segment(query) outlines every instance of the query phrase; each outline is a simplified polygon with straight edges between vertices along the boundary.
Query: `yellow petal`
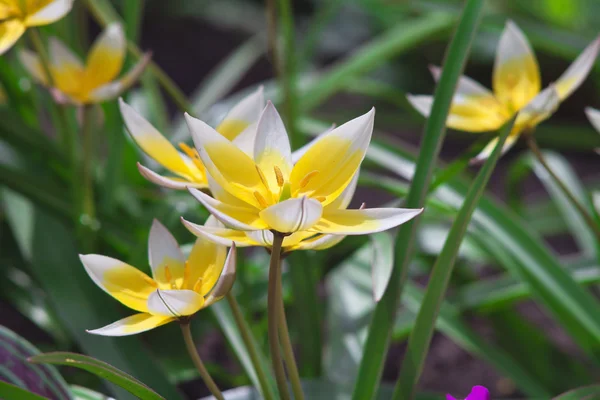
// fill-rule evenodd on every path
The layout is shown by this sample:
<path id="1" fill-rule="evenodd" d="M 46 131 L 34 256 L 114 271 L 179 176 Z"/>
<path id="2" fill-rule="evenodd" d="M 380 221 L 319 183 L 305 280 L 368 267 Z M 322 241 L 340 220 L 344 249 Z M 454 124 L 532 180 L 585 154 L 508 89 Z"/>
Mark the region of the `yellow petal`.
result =
<path id="1" fill-rule="evenodd" d="M 25 21 L 27 26 L 37 26 L 50 24 L 64 17 L 71 9 L 74 0 L 27 0 L 27 6 L 28 4 L 27 13 L 28 15 Z"/>
<path id="2" fill-rule="evenodd" d="M 11 18 L 22 14 L 18 4 L 16 4 L 10 1 L 0 1 L 0 20 L 7 20 Z"/>
<path id="3" fill-rule="evenodd" d="M 493 73 L 493 87 L 496 98 L 514 112 L 519 110 L 533 99 L 540 92 L 541 84 L 538 64 L 534 54 L 526 38 L 519 28 L 512 21 L 508 21 L 499 41 Z"/>
<path id="4" fill-rule="evenodd" d="M 93 281 L 103 290 L 125 305 L 137 311 L 145 312 L 149 311 L 146 303 L 148 296 L 157 288 L 151 278 L 139 270 L 119 260 L 104 256 L 93 254 L 87 255 L 80 255 L 80 259 L 85 267 L 86 271 Z"/>
<path id="5" fill-rule="evenodd" d="M 186 120 L 201 159 L 210 175 L 219 185 L 233 196 L 257 208 L 265 208 L 258 198 L 257 193 L 267 202 L 271 200 L 271 194 L 265 186 L 254 161 L 231 142 L 205 123 L 186 114 Z"/>
<path id="6" fill-rule="evenodd" d="M 156 289 L 148 298 L 148 310 L 153 315 L 175 318 L 177 317 L 193 315 L 203 307 L 205 302 L 204 297 L 191 290 L 164 290 Z"/>
<path id="7" fill-rule="evenodd" d="M 186 162 L 182 154 L 178 152 L 175 148 L 158 130 L 131 107 L 119 98 L 119 105 L 122 116 L 128 131 L 134 140 L 145 153 L 167 169 L 191 182 L 205 183 L 204 176 L 193 164 Z"/>
<path id="8" fill-rule="evenodd" d="M 228 139 L 232 140 L 247 129 L 251 124 L 257 121 L 264 107 L 264 99 L 263 88 L 261 85 L 257 90 L 244 98 L 233 107 L 215 130 Z"/>
<path id="9" fill-rule="evenodd" d="M 326 209 L 346 209 L 349 205 L 353 197 L 357 187 L 359 175 L 359 171 L 357 171 L 348 185 L 340 195 L 340 196 L 331 203 L 326 206 Z"/>
<path id="10" fill-rule="evenodd" d="M 231 289 L 235 281 L 236 273 L 237 256 L 235 243 L 233 244 L 228 253 L 224 265 L 220 270 L 218 277 L 218 281 L 208 290 L 210 292 L 206 298 L 205 306 L 209 306 L 227 295 Z M 216 271 L 206 271 L 212 273 L 206 278 L 212 278 L 212 274 L 216 272 Z M 200 289 L 204 291 L 204 288 Z M 203 285 L 204 287 L 204 280 Z"/>
<path id="11" fill-rule="evenodd" d="M 189 191 L 193 196 L 207 208 L 210 213 L 214 215 L 217 219 L 227 226 L 237 229 L 245 231 L 268 229 L 267 223 L 260 218 L 258 209 L 251 207 L 240 207 L 221 202 L 196 189 L 190 188 Z"/>
<path id="12" fill-rule="evenodd" d="M 306 151 L 293 168 L 290 178 L 292 194 L 297 197 L 304 196 L 324 198 L 322 202 L 324 206 L 335 200 L 344 190 L 351 181 L 359 167 L 366 153 L 372 134 L 374 119 L 374 108 L 367 113 L 346 123 L 330 132 L 323 135 Z"/>
<path id="13" fill-rule="evenodd" d="M 4 54 L 7 50 L 11 48 L 14 44 L 21 36 L 25 30 L 25 26 L 19 19 L 13 19 L 0 23 L 0 55 Z"/>
<path id="14" fill-rule="evenodd" d="M 195 242 L 188 259 L 190 275 L 188 288 L 191 288 L 200 278 L 202 283 L 198 289 L 198 293 L 204 296 L 209 293 L 216 283 L 224 267 L 227 251 L 226 246 L 214 242 L 200 235 Z"/>
<path id="15" fill-rule="evenodd" d="M 87 59 L 85 75 L 85 84 L 87 90 L 91 90 L 110 81 L 118 75 L 121 70 L 125 58 L 126 44 L 125 36 L 121 25 L 117 23 L 113 23 L 107 27 L 93 45 Z"/>
<path id="16" fill-rule="evenodd" d="M 280 202 L 261 211 L 259 215 L 261 219 L 267 223 L 268 229 L 283 233 L 289 233 L 306 230 L 315 225 L 322 215 L 323 207 L 319 201 L 305 197 L 300 198 L 293 198 Z"/>
<path id="17" fill-rule="evenodd" d="M 174 320 L 174 318 L 168 316 L 154 315 L 146 313 L 139 313 L 125 318 L 99 329 L 89 330 L 86 332 L 93 334 L 107 336 L 122 336 L 131 335 L 147 331 L 149 330 L 165 324 Z"/>
<path id="18" fill-rule="evenodd" d="M 600 36 L 589 45 L 585 49 L 554 84 L 561 101 L 567 97 L 582 84 L 590 72 L 597 58 L 600 47 Z"/>
<path id="19" fill-rule="evenodd" d="M 161 288 L 168 289 L 173 285 L 180 288 L 184 278 L 184 264 L 186 260 L 175 239 L 165 226 L 160 223 L 157 219 L 154 219 L 150 231 L 148 242 L 148 255 L 149 261 L 152 271 L 153 277 Z M 169 272 L 166 272 L 167 267 Z"/>
<path id="20" fill-rule="evenodd" d="M 135 84 L 141 75 L 151 59 L 151 55 L 147 52 L 125 75 L 118 79 L 97 87 L 90 92 L 88 96 L 89 97 L 88 102 L 97 103 L 114 99 Z"/>
<path id="21" fill-rule="evenodd" d="M 317 224 L 311 229 L 316 232 L 343 235 L 359 235 L 384 231 L 402 224 L 412 219 L 421 213 L 423 209 L 380 208 L 379 208 L 372 209 L 348 210 L 327 210 Z"/>
<path id="22" fill-rule="evenodd" d="M 84 69 L 80 59 L 61 41 L 54 37 L 49 38 L 49 52 L 51 67 L 51 71 L 55 87 L 65 94 L 80 99 L 83 88 L 83 81 Z"/>

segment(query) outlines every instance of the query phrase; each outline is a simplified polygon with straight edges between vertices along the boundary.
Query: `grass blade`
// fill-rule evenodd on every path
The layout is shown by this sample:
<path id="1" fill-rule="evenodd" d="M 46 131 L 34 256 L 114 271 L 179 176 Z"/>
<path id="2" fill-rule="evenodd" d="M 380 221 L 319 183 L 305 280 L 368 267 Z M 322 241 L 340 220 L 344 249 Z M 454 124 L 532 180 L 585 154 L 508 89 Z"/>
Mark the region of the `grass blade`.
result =
<path id="1" fill-rule="evenodd" d="M 47 398 L 28 391 L 27 390 L 0 380 L 0 398 L 5 399 L 35 400 L 47 400 Z"/>
<path id="2" fill-rule="evenodd" d="M 448 49 L 440 82 L 436 89 L 431 116 L 427 122 L 415 173 L 405 206 L 409 208 L 419 208 L 423 205 L 444 136 L 446 120 L 455 88 L 463 69 L 483 5 L 483 0 L 469 0 L 466 4 L 463 14 L 455 35 Z M 353 400 L 365 400 L 373 398 L 382 372 L 396 312 L 400 298 L 401 290 L 406 277 L 408 263 L 412 255 L 411 250 L 417 224 L 411 221 L 401 226 L 396 240 L 395 263 L 387 290 L 375 310 L 368 334 L 365 349 L 353 395 Z"/>
<path id="3" fill-rule="evenodd" d="M 83 369 L 111 382 L 123 388 L 137 397 L 144 400 L 164 400 L 164 398 L 155 392 L 143 383 L 133 377 L 102 361 L 84 355 L 67 352 L 53 352 L 33 356 L 28 359 L 33 363 L 47 363 L 55 365 L 64 365 Z"/>
<path id="4" fill-rule="evenodd" d="M 512 128 L 514 120 L 504 127 L 494 150 L 483 166 L 472 184 L 458 213 L 451 227 L 443 248 L 431 272 L 425 296 L 418 313 L 415 325 L 409 337 L 407 352 L 404 357 L 394 396 L 394 400 L 411 399 L 414 395 L 415 388 L 422 371 L 433 333 L 438 313 L 448 286 L 460 245 L 468 228 L 473 213 L 481 197 L 502 152 L 502 148 Z"/>

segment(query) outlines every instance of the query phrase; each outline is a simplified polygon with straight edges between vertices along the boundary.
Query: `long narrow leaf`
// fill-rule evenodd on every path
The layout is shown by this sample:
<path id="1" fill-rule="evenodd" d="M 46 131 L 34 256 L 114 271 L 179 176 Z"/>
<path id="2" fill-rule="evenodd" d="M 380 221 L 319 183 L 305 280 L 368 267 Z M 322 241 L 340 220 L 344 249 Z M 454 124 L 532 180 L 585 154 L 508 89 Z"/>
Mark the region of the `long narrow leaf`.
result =
<path id="1" fill-rule="evenodd" d="M 424 363 L 433 333 L 439 310 L 446 293 L 460 245 L 465 235 L 473 213 L 485 189 L 498 160 L 502 152 L 502 148 L 512 128 L 514 120 L 504 127 L 497 144 L 491 155 L 486 161 L 471 186 L 449 232 L 443 248 L 431 272 L 426 292 L 417 316 L 416 322 L 408 341 L 408 348 L 403 360 L 401 369 L 394 395 L 395 400 L 403 399 L 407 400 L 413 397 L 416 385 L 423 369 Z"/>
<path id="2" fill-rule="evenodd" d="M 431 116 L 427 122 L 415 174 L 406 202 L 406 207 L 413 208 L 422 207 L 427 193 L 433 172 L 445 133 L 445 125 L 455 87 L 462 72 L 483 6 L 483 0 L 469 0 L 466 4 L 463 14 L 455 35 L 448 49 L 441 78 L 435 93 Z M 370 327 L 363 357 L 353 396 L 353 400 L 363 400 L 372 399 L 383 369 L 383 365 L 389 344 L 395 313 L 399 303 L 402 286 L 406 278 L 407 267 L 412 255 L 412 244 L 415 236 L 417 224 L 409 221 L 401 227 L 396 240 L 395 265 L 385 294 L 376 307 Z"/>

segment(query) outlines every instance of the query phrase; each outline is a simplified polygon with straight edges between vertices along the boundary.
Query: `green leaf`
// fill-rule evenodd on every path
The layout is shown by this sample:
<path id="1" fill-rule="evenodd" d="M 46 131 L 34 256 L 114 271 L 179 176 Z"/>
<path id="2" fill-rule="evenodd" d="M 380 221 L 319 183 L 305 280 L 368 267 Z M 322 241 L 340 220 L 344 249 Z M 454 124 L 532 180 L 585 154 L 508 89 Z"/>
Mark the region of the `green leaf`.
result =
<path id="1" fill-rule="evenodd" d="M 445 133 L 445 125 L 455 88 L 464 66 L 483 6 L 483 0 L 469 0 L 466 4 L 456 32 L 448 48 L 441 77 L 435 92 L 431 115 L 426 124 L 420 152 L 411 186 L 405 204 L 406 208 L 419 208 L 423 206 Z M 371 323 L 362 361 L 356 383 L 353 400 L 367 400 L 373 398 L 381 376 L 392 330 L 394 317 L 399 303 L 402 287 L 406 277 L 409 262 L 412 257 L 412 248 L 415 237 L 417 222 L 411 221 L 401 226 L 396 241 L 395 264 L 388 288 L 375 310 Z M 445 24 L 454 21 L 446 15 L 433 14 L 443 19 Z"/>
<path id="2" fill-rule="evenodd" d="M 146 400 L 160 400 L 164 398 L 155 392 L 143 383 L 131 376 L 105 362 L 81 354 L 66 352 L 51 352 L 30 357 L 29 361 L 33 363 L 47 363 L 55 365 L 63 365 L 83 369 L 111 382 L 124 389 L 141 399 Z"/>
<path id="3" fill-rule="evenodd" d="M 369 236 L 372 243 L 372 250 L 373 254 L 372 263 L 372 273 L 373 295 L 376 302 L 379 302 L 384 293 L 387 288 L 392 272 L 394 260 L 393 245 L 393 237 L 387 232 L 381 232 Z"/>
<path id="4" fill-rule="evenodd" d="M 592 385 L 575 389 L 562 394 L 554 398 L 553 400 L 597 400 L 600 396 L 600 385 Z"/>
<path id="5" fill-rule="evenodd" d="M 445 13 L 431 13 L 410 21 L 405 22 L 383 34 L 355 51 L 346 59 L 340 61 L 326 71 L 302 91 L 300 106 L 305 112 L 317 106 L 327 98 L 347 86 L 348 83 L 369 71 L 378 67 L 388 60 L 418 46 L 425 41 L 449 29 L 455 22 L 455 17 Z"/>
<path id="6" fill-rule="evenodd" d="M 412 398 L 415 388 L 423 369 L 440 307 L 445 296 L 458 252 L 476 207 L 485 189 L 502 151 L 505 142 L 514 124 L 514 119 L 502 129 L 497 145 L 481 169 L 470 187 L 463 203 L 451 227 L 441 252 L 435 263 L 428 282 L 427 289 L 416 319 L 415 325 L 409 337 L 407 351 L 403 359 L 399 377 L 394 395 L 395 400 Z M 540 395 L 547 395 L 545 391 L 537 392 L 533 390 L 529 394 Z"/>
<path id="7" fill-rule="evenodd" d="M 5 399 L 33 400 L 47 400 L 47 398 L 43 397 L 11 384 L 0 380 L 0 398 Z"/>

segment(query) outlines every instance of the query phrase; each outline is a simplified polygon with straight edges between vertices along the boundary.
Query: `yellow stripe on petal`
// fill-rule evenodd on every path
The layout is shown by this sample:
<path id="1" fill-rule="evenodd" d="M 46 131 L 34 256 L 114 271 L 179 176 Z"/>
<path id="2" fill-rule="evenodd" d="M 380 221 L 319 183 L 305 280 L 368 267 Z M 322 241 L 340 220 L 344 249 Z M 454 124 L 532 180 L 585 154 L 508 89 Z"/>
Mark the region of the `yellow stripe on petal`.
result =
<path id="1" fill-rule="evenodd" d="M 253 123 L 257 121 L 264 107 L 264 101 L 263 88 L 261 86 L 254 92 L 244 98 L 233 107 L 215 130 L 228 139 L 232 140 L 235 138 Z"/>
<path id="2" fill-rule="evenodd" d="M 97 87 L 88 94 L 88 101 L 96 103 L 114 99 L 136 83 L 150 61 L 151 57 L 149 53 L 146 53 L 125 75 L 118 79 Z"/>
<path id="3" fill-rule="evenodd" d="M 359 167 L 366 153 L 371 137 L 374 119 L 374 108 L 371 111 L 325 134 L 313 144 L 299 160 L 294 167 L 290 177 L 292 195 L 299 197 L 304 195 L 314 198 L 321 198 L 324 206 L 332 202 L 341 194 L 351 181 Z"/>
<path id="4" fill-rule="evenodd" d="M 191 288 L 200 278 L 202 283 L 199 288 L 198 293 L 203 296 L 207 295 L 214 286 L 219 278 L 223 269 L 227 251 L 226 247 L 209 240 L 205 237 L 198 237 L 193 246 L 188 259 L 190 271 L 190 283 L 187 288 Z"/>
<path id="5" fill-rule="evenodd" d="M 148 311 L 146 303 L 148 297 L 156 288 L 156 283 L 147 275 L 141 271 L 121 261 L 108 257 L 100 255 L 91 254 L 89 255 L 81 255 L 80 258 L 88 274 L 97 285 L 106 292 L 125 305 L 137 311 L 146 312 Z"/>
<path id="6" fill-rule="evenodd" d="M 256 193 L 268 201 L 271 197 L 270 193 L 265 186 L 255 163 L 252 159 L 236 146 L 205 123 L 186 114 L 186 120 L 199 154 L 208 172 L 215 181 L 219 185 L 233 196 L 245 202 L 258 208 L 265 208 L 255 194 Z"/>
<path id="7" fill-rule="evenodd" d="M 234 139 L 250 125 L 250 123 L 246 121 L 230 119 L 229 120 L 225 120 L 217 126 L 216 131 L 225 137 L 230 140 Z"/>
<path id="8" fill-rule="evenodd" d="M 538 63 L 532 50 L 526 38 L 519 28 L 512 21 L 508 21 L 499 41 L 493 73 L 493 87 L 496 98 L 514 112 L 519 110 L 533 99 L 541 89 L 541 82 Z"/>
<path id="9" fill-rule="evenodd" d="M 80 101 L 83 100 L 83 83 L 84 69 L 80 59 L 61 41 L 55 37 L 51 37 L 49 41 L 49 53 L 51 65 L 51 71 L 55 87 L 66 95 L 73 97 Z"/>
<path id="10" fill-rule="evenodd" d="M 95 42 L 88 56 L 86 65 L 85 80 L 86 89 L 91 90 L 109 82 L 117 76 L 121 70 L 124 61 L 126 48 L 125 37 L 123 30 L 120 24 L 115 23 L 108 26 L 98 39 Z"/>
<path id="11" fill-rule="evenodd" d="M 327 210 L 319 221 L 312 229 L 314 232 L 342 235 L 359 235 L 378 232 L 393 228 L 406 222 L 412 219 L 421 213 L 423 209 L 380 208 L 379 208 L 373 209 L 347 210 Z"/>
<path id="12" fill-rule="evenodd" d="M 173 287 L 180 288 L 184 279 L 184 268 L 185 258 L 176 240 L 163 224 L 154 218 L 150 231 L 148 242 L 148 255 L 149 261 L 152 271 L 153 277 L 162 289 L 169 289 Z"/>
<path id="13" fill-rule="evenodd" d="M 128 131 L 136 142 L 145 153 L 170 171 L 192 182 L 205 183 L 205 179 L 204 174 L 191 164 L 186 162 L 182 155 L 175 148 L 154 126 L 140 115 L 137 111 L 120 99 L 119 104 L 120 110 Z"/>
<path id="14" fill-rule="evenodd" d="M 13 19 L 0 23 L 0 55 L 4 54 L 7 50 L 11 48 L 14 44 L 21 36 L 25 30 L 25 25 L 21 21 L 17 19 Z"/>
<path id="15" fill-rule="evenodd" d="M 25 21 L 27 26 L 37 26 L 50 24 L 64 17 L 71 9 L 74 0 L 28 0 L 28 7 L 27 12 L 28 16 Z"/>
<path id="16" fill-rule="evenodd" d="M 105 336 L 126 336 L 141 333 L 163 325 L 174 320 L 172 317 L 157 315 L 153 315 L 146 313 L 140 313 L 120 320 L 113 323 L 102 328 L 87 331 L 88 333 Z"/>

